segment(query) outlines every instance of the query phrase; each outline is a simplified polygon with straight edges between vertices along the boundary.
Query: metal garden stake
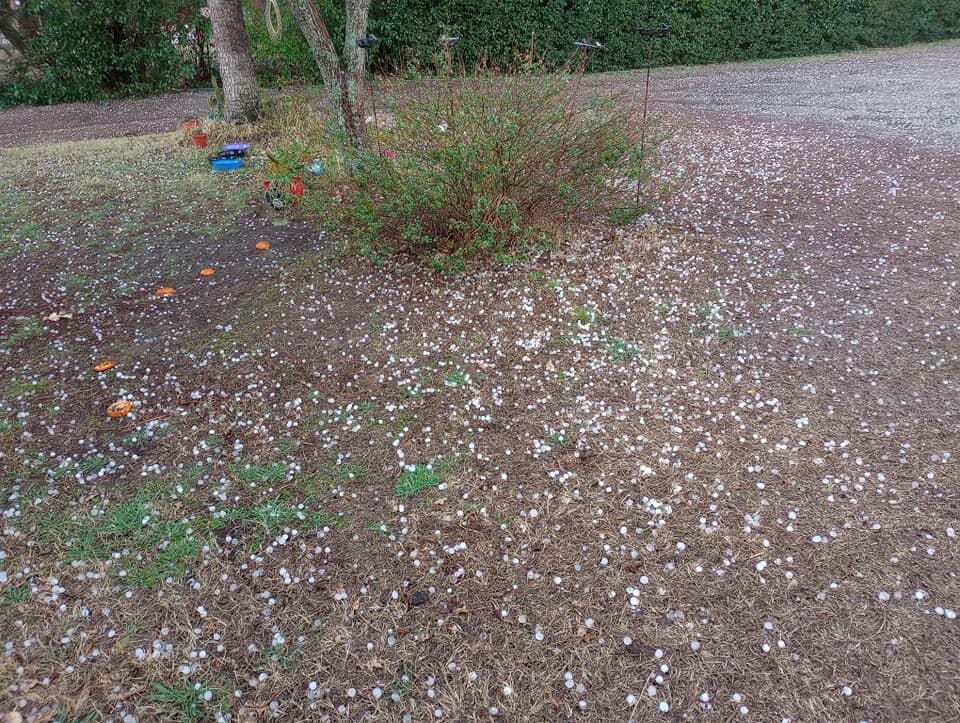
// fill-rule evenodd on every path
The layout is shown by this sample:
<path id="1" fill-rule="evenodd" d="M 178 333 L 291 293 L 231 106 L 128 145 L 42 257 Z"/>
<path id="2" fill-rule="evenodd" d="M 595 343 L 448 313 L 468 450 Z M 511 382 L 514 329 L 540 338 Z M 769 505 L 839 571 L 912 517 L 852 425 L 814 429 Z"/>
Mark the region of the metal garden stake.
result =
<path id="1" fill-rule="evenodd" d="M 368 51 L 365 56 L 364 61 L 364 68 L 366 72 L 366 66 L 370 53 L 378 46 L 380 39 L 372 34 L 366 36 L 358 39 L 357 44 L 361 49 Z M 383 156 L 380 142 L 379 125 L 375 99 L 375 93 L 372 81 L 370 84 L 370 94 L 375 127 L 375 133 L 377 141 L 378 150 L 378 154 L 382 160 Z"/>
<path id="2" fill-rule="evenodd" d="M 589 41 L 582 39 L 572 43 L 583 54 L 584 60 L 584 67 L 582 72 L 578 75 L 577 84 L 575 91 L 575 98 L 579 96 L 580 84 L 583 76 L 590 67 L 590 60 L 593 53 L 598 52 L 604 49 L 604 45 L 598 41 Z"/>
<path id="3" fill-rule="evenodd" d="M 664 23 L 657 26 L 638 29 L 639 34 L 647 40 L 645 54 L 646 75 L 643 105 L 640 151 L 640 172 L 642 172 L 644 162 L 648 104 L 651 72 L 651 51 L 652 41 L 657 38 L 663 38 L 668 34 L 670 26 Z M 636 192 L 636 205 L 639 209 L 640 201 L 641 179 L 640 173 L 638 173 Z"/>
<path id="4" fill-rule="evenodd" d="M 446 61 L 448 74 L 453 75 L 452 59 L 453 55 L 453 48 L 460 40 L 460 36 L 451 36 L 444 34 L 437 39 L 437 44 L 444 49 L 444 54 Z"/>

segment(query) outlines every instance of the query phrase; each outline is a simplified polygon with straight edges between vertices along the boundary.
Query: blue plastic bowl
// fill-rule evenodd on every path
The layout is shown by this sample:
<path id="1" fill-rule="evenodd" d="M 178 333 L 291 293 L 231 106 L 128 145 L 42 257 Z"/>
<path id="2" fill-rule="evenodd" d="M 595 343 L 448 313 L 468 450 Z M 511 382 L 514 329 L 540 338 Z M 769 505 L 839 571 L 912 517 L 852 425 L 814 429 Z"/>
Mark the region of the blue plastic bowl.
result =
<path id="1" fill-rule="evenodd" d="M 215 171 L 222 171 L 235 170 L 241 168 L 243 165 L 243 158 L 237 157 L 215 158 L 210 159 L 211 168 Z"/>

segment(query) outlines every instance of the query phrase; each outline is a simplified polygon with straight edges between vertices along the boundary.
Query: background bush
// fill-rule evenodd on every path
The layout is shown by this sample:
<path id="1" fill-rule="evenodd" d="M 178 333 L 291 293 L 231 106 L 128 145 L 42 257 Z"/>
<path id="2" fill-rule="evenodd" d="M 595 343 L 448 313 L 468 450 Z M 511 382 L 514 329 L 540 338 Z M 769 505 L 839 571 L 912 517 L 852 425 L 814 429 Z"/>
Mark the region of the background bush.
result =
<path id="1" fill-rule="evenodd" d="M 375 71 L 388 73 L 403 69 L 432 73 L 436 66 L 436 38 L 445 32 L 462 36 L 455 58 L 469 68 L 482 59 L 505 66 L 534 38 L 538 51 L 555 63 L 570 58 L 573 41 L 583 38 L 600 40 L 607 48 L 591 60 L 591 70 L 617 70 L 643 66 L 648 45 L 635 34 L 636 27 L 668 22 L 674 29 L 668 37 L 649 45 L 656 64 L 685 64 L 809 54 L 864 47 L 885 46 L 960 36 L 960 0 L 538 0 L 373 0 L 370 29 L 384 40 L 370 60 Z M 22 72 L 0 89 L 0 104 L 92 99 L 115 95 L 138 95 L 210 81 L 206 47 L 184 54 L 172 45 L 170 26 L 200 28 L 209 39 L 208 23 L 198 12 L 204 0 L 100 0 L 93 2 L 70 0 L 29 0 L 28 9 L 42 19 L 42 31 L 33 41 L 30 72 Z M 308 46 L 284 6 L 284 31 L 278 43 L 268 38 L 260 12 L 245 0 L 248 31 L 261 82 L 268 86 L 319 80 Z M 344 0 L 316 0 L 336 42 L 342 37 Z"/>
<path id="2" fill-rule="evenodd" d="M 885 46 L 960 36 L 960 0 L 544 0 L 538 3 L 527 0 L 386 0 L 374 1 L 370 27 L 384 42 L 372 60 L 379 71 L 389 71 L 410 63 L 430 68 L 436 55 L 435 39 L 444 32 L 462 37 L 456 53 L 468 68 L 485 56 L 494 63 L 510 63 L 518 47 L 524 48 L 534 36 L 538 50 L 556 62 L 568 58 L 574 41 L 582 38 L 602 41 L 607 48 L 591 60 L 591 70 L 617 70 L 642 67 L 648 47 L 634 29 L 666 22 L 673 27 L 670 36 L 651 45 L 655 62 L 662 64 L 686 64 L 810 54 L 863 47 Z"/>
<path id="3" fill-rule="evenodd" d="M 29 65 L 0 89 L 0 101 L 9 104 L 20 102 L 41 103 L 98 99 L 108 96 L 143 95 L 179 86 L 191 81 L 209 79 L 209 59 L 206 48 L 210 35 L 209 22 L 200 15 L 201 0 L 151 0 L 99 0 L 95 2 L 77 2 L 73 0 L 31 0 L 27 10 L 41 19 L 41 32 L 30 41 Z M 188 38 L 186 26 L 199 31 Z"/>
<path id="4" fill-rule="evenodd" d="M 371 150 L 355 149 L 343 138 L 319 144 L 326 171 L 306 198 L 307 211 L 351 235 L 360 254 L 379 260 L 399 251 L 428 256 L 444 271 L 457 271 L 474 257 L 504 261 L 541 249 L 550 233 L 584 218 L 608 215 L 623 221 L 641 214 L 647 195 L 635 195 L 638 180 L 644 190 L 655 158 L 656 139 L 649 132 L 642 165 L 639 157 L 640 118 L 633 95 L 596 96 L 586 105 L 580 96 L 581 74 L 564 69 L 550 73 L 528 63 L 520 71 L 506 73 L 483 66 L 469 75 L 441 78 L 425 83 L 412 100 L 399 89 L 385 89 L 382 96 L 397 99 L 379 113 L 380 127 L 371 126 Z"/>

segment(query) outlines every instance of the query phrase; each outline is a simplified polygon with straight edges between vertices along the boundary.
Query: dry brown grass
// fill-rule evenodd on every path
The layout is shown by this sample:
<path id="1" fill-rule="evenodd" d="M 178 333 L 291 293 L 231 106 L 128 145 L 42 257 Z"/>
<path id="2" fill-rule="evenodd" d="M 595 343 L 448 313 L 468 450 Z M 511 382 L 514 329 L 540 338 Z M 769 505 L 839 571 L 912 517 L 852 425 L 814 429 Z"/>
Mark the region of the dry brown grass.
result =
<path id="1" fill-rule="evenodd" d="M 533 264 L 482 270 L 450 282 L 417 268 L 373 269 L 340 256 L 305 225 L 274 227 L 252 207 L 226 233 L 203 236 L 194 227 L 203 207 L 189 207 L 189 221 L 124 232 L 151 264 L 124 265 L 122 251 L 82 251 L 107 248 L 143 196 L 97 223 L 95 237 L 58 222 L 27 233 L 7 273 L 3 314 L 89 303 L 81 324 L 21 342 L 1 357 L 7 378 L 50 381 L 36 392 L 3 380 L 0 422 L 23 423 L 0 433 L 4 467 L 2 634 L 0 707 L 42 720 L 84 716 L 168 720 L 183 717 L 154 698 L 154 686 L 199 682 L 222 691 L 200 719 L 228 711 L 234 720 L 430 720 L 440 708 L 446 720 L 524 720 L 639 720 L 952 721 L 960 701 L 956 656 L 958 583 L 957 474 L 956 254 L 949 233 L 956 188 L 931 171 L 944 161 L 934 152 L 821 136 L 791 127 L 715 119 L 675 140 L 695 167 L 656 231 L 620 236 L 599 228 Z M 186 574 L 150 587 L 125 583 L 116 572 L 139 553 L 148 566 L 157 553 L 138 536 L 103 532 L 109 554 L 70 561 L 71 539 L 56 535 L 56 512 L 96 527 L 153 481 L 162 484 L 155 519 L 207 529 L 218 512 L 235 507 L 247 517 L 211 532 Z M 399 448 L 411 464 L 455 458 L 442 488 L 396 499 Z M 262 536 L 251 510 L 281 499 L 335 516 L 339 523 L 290 521 Z M 55 476 L 60 462 L 98 453 L 117 462 L 100 476 Z M 46 201 L 17 195 L 29 176 L 5 166 L 4 187 L 25 218 Z M 100 279 L 139 282 L 123 304 L 90 303 Z M 137 415 L 113 425 L 100 412 L 122 389 L 138 399 Z M 254 485 L 243 465 L 299 465 L 297 472 Z M 64 292 L 49 270 L 66 264 L 89 285 Z M 117 356 L 124 376 L 95 377 L 88 366 L 102 356 Z M 128 443 L 148 419 L 172 423 L 166 436 Z M 144 298 L 160 279 L 179 288 L 170 303 Z M 195 280 L 199 262 L 218 266 L 215 285 Z M 884 173 L 912 192 L 886 196 Z M 270 236 L 271 254 L 251 252 L 252 241 Z M 81 152 L 60 170 L 83 169 Z M 343 473 L 351 462 L 366 470 L 351 479 Z M 153 212 L 175 214 L 179 197 Z M 186 483 L 195 462 L 205 471 Z M 625 588 L 641 590 L 632 606 Z"/>

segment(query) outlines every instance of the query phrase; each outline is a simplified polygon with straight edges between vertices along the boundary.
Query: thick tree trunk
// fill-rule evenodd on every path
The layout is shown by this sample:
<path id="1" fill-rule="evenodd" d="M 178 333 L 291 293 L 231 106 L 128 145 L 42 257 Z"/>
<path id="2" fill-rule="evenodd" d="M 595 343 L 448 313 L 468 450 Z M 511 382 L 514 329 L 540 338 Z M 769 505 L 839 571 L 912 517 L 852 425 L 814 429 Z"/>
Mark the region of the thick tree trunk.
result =
<path id="1" fill-rule="evenodd" d="M 288 5 L 311 49 L 339 127 L 346 131 L 356 144 L 364 144 L 366 140 L 363 110 L 362 87 L 365 52 L 356 42 L 366 34 L 368 16 L 371 0 L 346 0 L 347 13 L 343 64 L 338 56 L 326 26 L 313 0 L 287 0 Z"/>
<path id="2" fill-rule="evenodd" d="M 258 118 L 260 110 L 260 90 L 257 82 L 254 64 L 250 53 L 240 0 L 209 0 L 210 16 L 224 95 L 224 114 L 227 122 L 252 122 Z"/>
<path id="3" fill-rule="evenodd" d="M 36 17 L 28 14 L 26 8 L 26 3 L 22 3 L 16 7 L 7 0 L 0 0 L 0 32 L 21 56 L 27 53 L 29 39 L 37 34 L 38 26 Z"/>
<path id="4" fill-rule="evenodd" d="M 343 72 L 341 80 L 341 104 L 346 108 L 351 108 L 351 121 L 359 133 L 353 137 L 365 138 L 365 116 L 363 104 L 363 88 L 366 54 L 366 50 L 358 46 L 358 41 L 367 33 L 368 16 L 371 0 L 346 0 L 345 37 L 343 55 Z"/>

